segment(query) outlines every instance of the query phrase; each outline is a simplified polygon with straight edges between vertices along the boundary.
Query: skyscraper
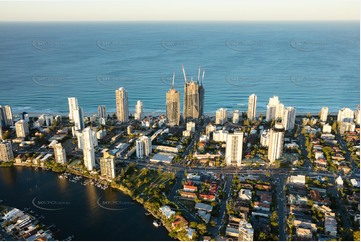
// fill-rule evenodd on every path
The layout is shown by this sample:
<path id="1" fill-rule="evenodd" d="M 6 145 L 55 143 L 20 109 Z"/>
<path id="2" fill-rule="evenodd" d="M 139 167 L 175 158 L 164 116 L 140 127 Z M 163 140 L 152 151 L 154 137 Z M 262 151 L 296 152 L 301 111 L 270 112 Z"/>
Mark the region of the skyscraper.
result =
<path id="1" fill-rule="evenodd" d="M 343 107 L 345 108 L 340 109 L 338 113 L 337 120 L 337 122 L 353 122 L 354 116 L 354 112 L 349 108 Z"/>
<path id="2" fill-rule="evenodd" d="M 74 114 L 73 114 L 75 109 L 78 107 L 78 101 L 76 97 L 70 97 L 68 98 L 69 110 L 69 121 L 74 121 Z"/>
<path id="3" fill-rule="evenodd" d="M 216 119 L 215 123 L 217 124 L 224 125 L 222 124 L 226 123 L 227 119 L 227 109 L 223 108 L 221 108 L 216 111 Z"/>
<path id="4" fill-rule="evenodd" d="M 84 165 L 88 171 L 91 171 L 95 165 L 95 160 L 94 141 L 94 136 L 93 131 L 89 128 L 91 127 L 88 127 L 84 129 L 82 133 L 83 139 L 83 147 Z"/>
<path id="5" fill-rule="evenodd" d="M 125 123 L 129 121 L 129 117 L 128 100 L 128 94 L 127 90 L 123 87 L 122 87 L 115 91 L 116 95 L 116 107 L 117 117 L 118 121 Z"/>
<path id="6" fill-rule="evenodd" d="M 135 105 L 135 110 L 134 119 L 136 120 L 140 120 L 138 121 L 142 120 L 143 116 L 143 108 L 142 101 L 140 100 L 138 100 L 136 106 Z"/>
<path id="7" fill-rule="evenodd" d="M 15 123 L 16 134 L 18 138 L 25 138 L 29 133 L 29 127 L 28 123 L 24 120 L 19 120 L 19 121 Z"/>
<path id="8" fill-rule="evenodd" d="M 249 96 L 248 101 L 248 107 L 247 118 L 251 120 L 255 119 L 256 117 L 256 112 L 257 100 L 257 96 L 254 94 L 253 94 Z"/>
<path id="9" fill-rule="evenodd" d="M 169 126 L 173 127 L 174 126 L 179 126 L 180 122 L 180 94 L 179 92 L 175 90 L 174 85 L 175 74 L 173 74 L 173 78 L 172 85 L 171 89 L 166 93 L 166 114 Z"/>
<path id="10" fill-rule="evenodd" d="M 63 148 L 61 143 L 58 143 L 54 145 L 54 155 L 56 163 L 65 164 L 67 163 L 65 162 L 67 162 L 65 149 Z"/>
<path id="11" fill-rule="evenodd" d="M 8 126 L 12 126 L 13 124 L 13 116 L 11 107 L 8 105 L 6 105 L 5 108 L 6 124 Z"/>
<path id="12" fill-rule="evenodd" d="M 284 130 L 285 132 L 283 125 L 280 123 L 276 123 L 274 127 L 270 130 L 269 139 L 268 158 L 271 162 L 272 162 L 281 157 L 283 153 L 284 139 Z"/>
<path id="13" fill-rule="evenodd" d="M 225 156 L 226 160 L 226 165 L 229 166 L 240 166 L 241 164 L 242 159 L 243 139 L 243 132 L 239 131 L 236 131 L 232 134 L 228 134 L 226 144 L 226 152 Z"/>
<path id="14" fill-rule="evenodd" d="M 136 140 L 136 154 L 137 158 L 143 158 L 144 156 L 148 157 L 152 152 L 152 143 L 151 138 L 146 136 L 143 136 Z"/>
<path id="15" fill-rule="evenodd" d="M 269 102 L 267 105 L 266 121 L 270 121 L 278 119 L 282 119 L 283 115 L 283 113 L 284 105 L 279 101 L 278 96 L 273 96 L 275 97 L 269 98 Z"/>
<path id="16" fill-rule="evenodd" d="M 320 113 L 320 121 L 325 122 L 327 121 L 328 113 L 328 107 L 322 107 Z"/>
<path id="17" fill-rule="evenodd" d="M 6 120 L 6 116 L 5 107 L 4 107 L 0 105 L 0 126 L 2 127 L 6 127 L 6 122 L 7 124 Z"/>
<path id="18" fill-rule="evenodd" d="M 106 120 L 107 119 L 106 106 L 104 105 L 99 105 L 98 108 L 98 116 L 100 120 L 102 118 Z"/>
<path id="19" fill-rule="evenodd" d="M 108 152 L 104 152 L 102 158 L 100 158 L 100 166 L 101 176 L 105 177 L 107 179 L 114 179 L 115 177 L 115 160 L 114 155 L 113 155 Z"/>
<path id="20" fill-rule="evenodd" d="M 14 158 L 12 149 L 12 145 L 10 141 L 4 140 L 6 141 L 0 141 L 0 161 L 7 162 L 11 161 Z"/>
<path id="21" fill-rule="evenodd" d="M 284 115 L 283 113 L 282 123 L 286 131 L 287 130 L 293 130 L 294 128 L 296 115 L 296 111 L 294 107 L 288 107 L 284 109 Z"/>
<path id="22" fill-rule="evenodd" d="M 76 131 L 82 131 L 84 128 L 85 127 L 84 122 L 83 112 L 82 108 L 77 106 L 74 110 L 73 108 L 73 116 L 74 126 Z"/>
<path id="23" fill-rule="evenodd" d="M 199 68 L 198 75 L 198 80 L 197 82 L 192 80 L 192 78 L 189 82 L 186 77 L 185 71 L 183 65 L 182 68 L 184 76 L 185 83 L 184 88 L 184 95 L 183 114 L 185 121 L 187 121 L 193 119 L 197 120 L 203 115 L 204 105 L 204 88 L 202 84 L 202 82 L 204 78 L 204 72 L 203 70 L 202 81 L 200 81 L 200 70 Z"/>
<path id="24" fill-rule="evenodd" d="M 239 122 L 239 118 L 240 114 L 239 116 L 239 110 L 234 110 L 232 116 L 232 123 L 234 124 L 238 124 Z"/>

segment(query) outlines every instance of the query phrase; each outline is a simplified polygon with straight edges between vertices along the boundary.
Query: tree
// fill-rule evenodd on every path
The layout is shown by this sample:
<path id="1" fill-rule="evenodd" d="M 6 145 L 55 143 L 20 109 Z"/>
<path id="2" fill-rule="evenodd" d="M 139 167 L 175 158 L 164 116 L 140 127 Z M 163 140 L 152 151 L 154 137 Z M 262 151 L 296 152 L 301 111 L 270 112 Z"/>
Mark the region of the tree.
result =
<path id="1" fill-rule="evenodd" d="M 358 230 L 356 231 L 354 231 L 353 234 L 354 241 L 360 241 L 360 231 Z"/>
<path id="2" fill-rule="evenodd" d="M 258 238 L 258 240 L 263 241 L 267 240 L 267 236 L 264 232 L 260 231 Z"/>
<path id="3" fill-rule="evenodd" d="M 207 230 L 207 226 L 206 225 L 202 223 L 203 224 L 199 224 L 198 223 L 197 228 L 201 235 L 203 235 Z"/>

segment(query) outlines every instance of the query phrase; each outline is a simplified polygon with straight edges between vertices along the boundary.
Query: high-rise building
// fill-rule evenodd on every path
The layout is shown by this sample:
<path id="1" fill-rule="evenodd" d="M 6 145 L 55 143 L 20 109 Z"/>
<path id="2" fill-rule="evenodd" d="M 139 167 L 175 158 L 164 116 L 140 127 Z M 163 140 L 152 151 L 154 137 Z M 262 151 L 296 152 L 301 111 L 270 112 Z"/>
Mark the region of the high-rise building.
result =
<path id="1" fill-rule="evenodd" d="M 95 161 L 94 140 L 94 136 L 93 132 L 90 128 L 89 126 L 82 131 L 83 143 L 83 151 L 84 161 L 84 165 L 87 169 L 89 171 L 93 170 L 93 169 L 95 165 Z"/>
<path id="2" fill-rule="evenodd" d="M 107 179 L 114 179 L 115 177 L 115 160 L 114 155 L 113 155 L 108 152 L 104 152 L 102 158 L 100 158 L 100 166 L 101 176 L 105 177 Z"/>
<path id="3" fill-rule="evenodd" d="M 282 119 L 283 115 L 283 113 L 284 105 L 279 101 L 278 96 L 273 96 L 275 97 L 269 98 L 269 102 L 267 105 L 266 121 L 270 121 L 278 119 Z"/>
<path id="4" fill-rule="evenodd" d="M 138 121 L 142 120 L 143 116 L 143 105 L 141 100 L 138 100 L 136 106 L 135 105 L 135 110 L 134 119 L 136 120 L 140 120 Z"/>
<path id="5" fill-rule="evenodd" d="M 84 128 L 85 127 L 84 122 L 83 111 L 81 107 L 75 107 L 77 108 L 73 109 L 73 114 L 74 127 L 76 131 L 82 131 Z"/>
<path id="6" fill-rule="evenodd" d="M 355 117 L 355 123 L 356 125 L 360 125 L 361 112 L 360 111 L 360 105 L 358 105 L 354 113 Z"/>
<path id="7" fill-rule="evenodd" d="M 295 125 L 296 111 L 297 110 L 293 107 L 286 107 L 283 112 L 284 112 L 283 114 L 282 123 L 286 131 L 287 130 L 293 130 Z"/>
<path id="8" fill-rule="evenodd" d="M 54 155 L 56 163 L 65 164 L 66 164 L 67 161 L 66 156 L 66 152 L 61 143 L 58 143 L 54 145 Z"/>
<path id="9" fill-rule="evenodd" d="M 74 121 L 74 114 L 73 114 L 75 109 L 78 108 L 78 101 L 76 97 L 70 97 L 68 98 L 69 110 L 69 119 L 70 121 Z"/>
<path id="10" fill-rule="evenodd" d="M 216 111 L 216 124 L 223 125 L 225 122 L 226 124 L 227 118 L 227 109 L 223 108 L 221 108 Z"/>
<path id="11" fill-rule="evenodd" d="M 144 156 L 148 157 L 152 152 L 152 143 L 151 138 L 146 136 L 143 136 L 136 140 L 136 154 L 137 158 L 143 158 Z"/>
<path id="12" fill-rule="evenodd" d="M 240 118 L 239 110 L 234 110 L 232 116 L 232 123 L 234 124 L 238 124 L 239 122 L 239 116 Z"/>
<path id="13" fill-rule="evenodd" d="M 0 125 L 1 127 L 12 126 L 13 124 L 13 116 L 11 107 L 9 105 L 1 106 L 0 104 Z"/>
<path id="14" fill-rule="evenodd" d="M 184 97 L 183 112 L 183 116 L 186 122 L 187 121 L 193 119 L 198 120 L 202 115 L 203 117 L 204 105 L 204 88 L 201 81 L 200 80 L 200 70 L 199 68 L 198 77 L 198 81 L 193 81 L 192 79 L 189 81 L 187 80 L 185 72 L 183 65 L 182 68 L 184 76 L 185 83 L 184 88 Z M 203 74 L 202 80 L 203 80 L 204 76 L 204 71 Z"/>
<path id="15" fill-rule="evenodd" d="M 238 240 L 241 241 L 253 241 L 254 234 L 254 230 L 251 224 L 245 221 L 241 221 L 239 225 L 239 236 Z"/>
<path id="16" fill-rule="evenodd" d="M 274 127 L 270 130 L 269 146 L 268 151 L 268 159 L 272 162 L 281 157 L 283 153 L 284 139 L 284 130 L 285 132 L 283 125 L 280 123 L 276 123 Z"/>
<path id="17" fill-rule="evenodd" d="M 226 152 L 225 156 L 226 160 L 226 165 L 229 166 L 240 166 L 241 164 L 242 159 L 243 139 L 243 132 L 239 131 L 236 131 L 232 134 L 228 134 L 226 144 Z"/>
<path id="18" fill-rule="evenodd" d="M 102 118 L 106 120 L 107 119 L 106 106 L 104 105 L 99 105 L 98 108 L 98 118 L 100 119 Z"/>
<path id="19" fill-rule="evenodd" d="M 0 161 L 7 162 L 11 161 L 14 158 L 12 149 L 12 145 L 10 141 L 4 140 L 6 141 L 0 141 Z"/>
<path id="20" fill-rule="evenodd" d="M 348 108 L 345 107 L 340 110 L 339 110 L 337 118 L 337 122 L 353 122 L 354 116 L 354 112 L 349 108 Z"/>
<path id="21" fill-rule="evenodd" d="M 6 126 L 12 126 L 13 124 L 13 115 L 11 107 L 9 105 L 5 105 L 4 109 L 5 117 L 5 122 Z"/>
<path id="22" fill-rule="evenodd" d="M 257 100 L 257 96 L 254 94 L 253 94 L 249 96 L 248 101 L 248 107 L 247 118 L 251 120 L 255 119 L 256 117 L 256 112 Z"/>
<path id="23" fill-rule="evenodd" d="M 5 107 L 4 107 L 0 105 L 0 125 L 1 127 L 5 127 L 7 126 L 6 117 Z"/>
<path id="24" fill-rule="evenodd" d="M 269 130 L 263 130 L 262 134 L 261 132 L 260 142 L 261 146 L 266 147 L 270 146 L 269 145 L 269 139 L 270 135 Z"/>
<path id="25" fill-rule="evenodd" d="M 179 126 L 180 122 L 180 94 L 174 87 L 174 81 L 175 75 L 173 75 L 172 87 L 171 88 L 166 94 L 166 114 L 168 121 L 169 126 L 173 127 L 174 126 Z"/>
<path id="26" fill-rule="evenodd" d="M 328 113 L 328 107 L 322 107 L 320 112 L 320 116 L 318 117 L 320 117 L 320 121 L 325 122 L 327 121 Z"/>
<path id="27" fill-rule="evenodd" d="M 24 120 L 19 120 L 19 121 L 15 123 L 16 134 L 18 138 L 25 138 L 29 133 L 29 127 L 28 123 Z"/>
<path id="28" fill-rule="evenodd" d="M 116 107 L 117 117 L 118 121 L 125 123 L 129 121 L 129 117 L 128 100 L 128 94 L 127 90 L 123 87 L 122 87 L 115 91 L 116 95 Z"/>

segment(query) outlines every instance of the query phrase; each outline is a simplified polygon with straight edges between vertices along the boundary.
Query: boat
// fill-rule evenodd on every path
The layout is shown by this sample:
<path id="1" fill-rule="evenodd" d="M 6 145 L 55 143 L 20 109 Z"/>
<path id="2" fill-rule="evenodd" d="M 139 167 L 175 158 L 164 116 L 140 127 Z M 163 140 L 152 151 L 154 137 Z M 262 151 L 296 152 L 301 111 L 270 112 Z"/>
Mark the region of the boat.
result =
<path id="1" fill-rule="evenodd" d="M 149 212 L 145 212 L 146 217 L 147 216 L 151 215 L 151 213 Z"/>
<path id="2" fill-rule="evenodd" d="M 159 222 L 156 220 L 154 220 L 153 223 L 154 226 L 157 227 L 161 226 L 161 222 Z"/>

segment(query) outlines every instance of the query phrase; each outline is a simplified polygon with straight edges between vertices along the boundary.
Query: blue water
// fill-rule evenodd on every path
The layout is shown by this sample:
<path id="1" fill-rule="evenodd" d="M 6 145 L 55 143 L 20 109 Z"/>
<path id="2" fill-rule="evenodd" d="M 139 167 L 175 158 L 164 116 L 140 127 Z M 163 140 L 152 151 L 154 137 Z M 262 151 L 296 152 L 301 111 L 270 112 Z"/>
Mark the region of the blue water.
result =
<path id="1" fill-rule="evenodd" d="M 176 87 L 181 93 L 183 99 L 183 79 L 181 64 L 185 65 L 187 77 L 197 79 L 197 70 L 199 65 L 206 70 L 204 82 L 205 92 L 205 112 L 211 113 L 221 107 L 246 111 L 248 95 L 255 93 L 258 97 L 257 112 L 264 112 L 269 96 L 278 95 L 284 106 L 296 106 L 298 113 L 317 113 L 322 106 L 328 106 L 332 113 L 345 106 L 354 109 L 360 98 L 360 52 L 359 31 L 360 27 L 358 22 L 266 22 L 182 23 L 178 22 L 164 23 L 131 23 L 127 22 L 101 23 L 91 22 L 87 23 L 0 23 L 0 105 L 10 104 L 14 111 L 68 113 L 67 97 L 75 95 L 86 113 L 96 112 L 98 105 L 106 105 L 109 112 L 115 111 L 115 89 L 123 86 L 128 89 L 130 111 L 133 111 L 137 100 L 143 100 L 144 112 L 165 112 L 165 93 L 170 87 L 172 73 L 176 72 Z"/>

